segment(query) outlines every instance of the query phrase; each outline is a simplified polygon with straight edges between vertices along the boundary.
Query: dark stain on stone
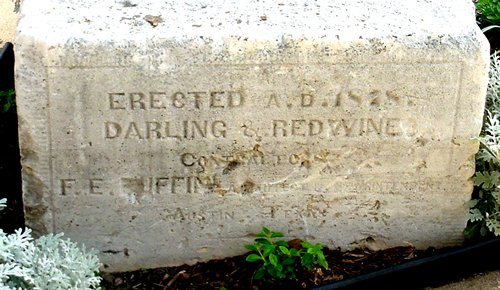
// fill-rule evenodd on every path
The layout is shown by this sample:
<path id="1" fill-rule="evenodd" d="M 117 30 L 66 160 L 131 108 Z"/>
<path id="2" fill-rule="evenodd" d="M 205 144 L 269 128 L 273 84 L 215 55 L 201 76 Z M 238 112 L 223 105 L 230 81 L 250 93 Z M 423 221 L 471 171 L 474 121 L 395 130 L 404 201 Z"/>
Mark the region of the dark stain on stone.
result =
<path id="1" fill-rule="evenodd" d="M 25 189 L 30 195 L 24 195 L 25 214 L 26 226 L 32 229 L 35 237 L 43 235 L 49 232 L 43 222 L 44 217 L 48 210 L 47 206 L 43 204 L 44 195 L 49 196 L 50 192 L 49 188 L 36 176 L 31 167 L 27 166 L 23 166 L 23 173 Z"/>
<path id="2" fill-rule="evenodd" d="M 256 186 L 254 182 L 249 180 L 246 180 L 240 187 L 242 195 L 243 194 L 250 194 L 255 190 L 255 186 Z"/>
<path id="3" fill-rule="evenodd" d="M 222 174 L 227 174 L 231 171 L 235 169 L 239 166 L 239 163 L 238 162 L 233 160 L 234 161 L 230 161 L 227 165 L 226 168 L 223 169 Z"/>
<path id="4" fill-rule="evenodd" d="M 145 188 L 144 180 L 141 178 L 121 178 L 123 187 L 127 189 L 132 193 L 136 195 L 137 200 L 140 200 L 144 194 Z"/>
<path id="5" fill-rule="evenodd" d="M 44 223 L 43 222 L 43 216 L 47 213 L 48 209 L 46 206 L 40 206 L 42 205 L 35 207 L 25 206 L 25 212 L 26 226 L 32 229 L 33 236 L 35 237 L 39 237 L 48 233 L 48 231 Z"/>
<path id="6" fill-rule="evenodd" d="M 32 150 L 33 144 L 34 143 L 32 137 L 31 139 L 31 135 L 26 132 L 28 131 L 21 131 L 19 137 L 19 142 L 21 149 L 20 148 L 21 159 L 24 160 L 30 159 L 31 160 L 38 160 L 38 156 L 36 154 L 34 150 Z M 20 127 L 25 127 L 24 123 L 25 123 L 24 119 L 20 117 L 18 117 L 19 128 Z"/>

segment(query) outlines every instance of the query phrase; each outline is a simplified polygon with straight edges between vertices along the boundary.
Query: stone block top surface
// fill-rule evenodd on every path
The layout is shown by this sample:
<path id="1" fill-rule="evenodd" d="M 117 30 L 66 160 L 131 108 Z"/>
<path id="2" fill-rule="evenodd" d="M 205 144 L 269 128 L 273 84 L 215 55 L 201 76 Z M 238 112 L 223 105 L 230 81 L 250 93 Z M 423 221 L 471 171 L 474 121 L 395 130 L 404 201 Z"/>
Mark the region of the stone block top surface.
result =
<path id="1" fill-rule="evenodd" d="M 312 39 L 322 41 L 345 41 L 366 38 L 419 39 L 423 42 L 428 36 L 437 37 L 468 34 L 474 27 L 474 10 L 472 1 L 437 0 L 400 1 L 396 0 L 375 1 L 371 0 L 311 1 L 287 1 L 265 0 L 238 1 L 234 0 L 171 1 L 103 0 L 74 1 L 54 0 L 36 0 L 24 5 L 22 13 L 34 21 L 22 22 L 19 28 L 21 32 L 43 37 L 49 43 L 65 42 L 69 38 L 96 40 L 143 39 L 147 37 L 182 39 L 202 38 L 216 43 L 226 38 L 242 38 L 246 41 L 257 40 L 265 40 L 283 42 L 288 38 Z"/>

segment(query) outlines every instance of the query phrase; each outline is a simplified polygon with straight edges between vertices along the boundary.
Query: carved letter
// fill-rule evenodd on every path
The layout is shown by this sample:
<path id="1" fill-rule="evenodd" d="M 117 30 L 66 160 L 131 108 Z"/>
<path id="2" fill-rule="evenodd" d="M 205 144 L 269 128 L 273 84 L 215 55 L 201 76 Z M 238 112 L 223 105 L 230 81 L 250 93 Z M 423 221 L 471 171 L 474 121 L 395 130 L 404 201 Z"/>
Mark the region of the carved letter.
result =
<path id="1" fill-rule="evenodd" d="M 314 101 L 314 96 L 310 94 L 303 94 L 305 93 L 301 94 L 301 106 L 304 107 L 311 107 L 313 105 Z"/>
<path id="2" fill-rule="evenodd" d="M 382 132 L 383 123 L 383 119 L 380 119 L 380 121 L 377 128 L 377 125 L 374 120 L 370 118 L 370 119 L 367 120 L 367 133 L 374 131 L 378 134 L 381 134 Z M 373 129 L 370 129 L 371 128 Z"/>
<path id="3" fill-rule="evenodd" d="M 139 139 L 143 139 L 143 138 L 140 133 L 135 122 L 131 122 L 129 125 L 129 126 L 125 135 L 125 137 L 126 139 L 130 137 L 131 136 L 135 136 L 139 138 Z"/>
<path id="4" fill-rule="evenodd" d="M 161 188 L 167 186 L 169 178 L 165 177 L 160 177 L 156 178 L 156 184 L 155 182 L 156 188 L 156 193 L 159 194 L 161 193 Z"/>
<path id="5" fill-rule="evenodd" d="M 313 136 L 321 134 L 323 131 L 323 122 L 322 122 L 318 120 L 310 120 L 309 125 L 309 136 Z"/>
<path id="6" fill-rule="evenodd" d="M 105 122 L 105 138 L 108 139 L 112 139 L 120 136 L 121 134 L 121 127 L 118 123 L 112 122 Z"/>
<path id="7" fill-rule="evenodd" d="M 226 136 L 226 123 L 223 121 L 214 121 L 212 124 L 212 132 L 213 136 L 219 138 L 221 137 L 225 138 Z"/>
<path id="8" fill-rule="evenodd" d="M 76 181 L 75 179 L 62 179 L 60 180 L 61 188 L 61 195 L 67 195 L 68 193 L 68 191 L 66 190 L 72 189 L 72 185 L 77 182 Z M 74 193 L 77 194 L 79 193 Z"/>
<path id="9" fill-rule="evenodd" d="M 305 132 L 297 132 L 301 129 L 302 125 L 306 123 L 306 121 L 302 119 L 298 120 L 292 120 L 292 122 L 291 135 L 296 136 L 305 136 Z"/>
<path id="10" fill-rule="evenodd" d="M 185 105 L 184 101 L 185 99 L 185 95 L 181 92 L 177 92 L 172 95 L 172 103 L 174 107 L 179 108 L 183 108 Z"/>
<path id="11" fill-rule="evenodd" d="M 168 121 L 166 121 L 165 124 L 165 136 L 171 138 L 175 138 L 179 139 L 182 137 L 179 135 L 174 135 L 171 133 L 176 133 L 175 131 L 175 127 L 172 131 L 171 128 L 172 123 Z"/>
<path id="12" fill-rule="evenodd" d="M 347 123 L 347 120 L 343 119 L 341 120 L 342 124 L 345 131 L 345 136 L 350 136 L 355 125 L 359 120 L 355 119 L 351 120 L 350 124 Z"/>
<path id="13" fill-rule="evenodd" d="M 193 120 L 191 121 L 192 127 L 191 138 L 195 138 L 195 131 L 196 131 L 199 133 L 201 137 L 205 138 L 207 134 L 207 128 L 208 122 L 206 121 L 203 122 L 203 129 L 198 122 L 198 121 Z M 195 129 L 196 127 L 196 130 Z"/>
<path id="14" fill-rule="evenodd" d="M 95 191 L 98 190 L 101 188 L 99 184 L 96 183 L 103 182 L 103 179 L 90 179 L 89 182 L 89 193 L 92 194 L 97 194 L 101 195 L 104 193 L 100 191 Z"/>
<path id="15" fill-rule="evenodd" d="M 183 153 L 181 156 L 181 163 L 184 165 L 189 167 L 194 165 L 195 161 L 196 161 L 195 156 L 191 153 Z"/>
<path id="16" fill-rule="evenodd" d="M 228 91 L 229 97 L 229 107 L 240 107 L 243 105 L 244 101 L 244 100 L 243 96 L 241 92 L 234 91 L 230 91 L 229 93 Z"/>
<path id="17" fill-rule="evenodd" d="M 329 119 L 328 122 L 330 129 L 332 135 L 335 136 L 339 135 L 340 126 L 340 122 L 339 120 L 335 120 Z"/>
<path id="18" fill-rule="evenodd" d="M 166 96 L 166 93 L 164 92 L 150 92 L 150 107 L 153 109 L 159 109 L 166 108 L 165 104 L 162 102 L 160 98 Z"/>
<path id="19" fill-rule="evenodd" d="M 224 105 L 221 100 L 221 95 L 224 95 L 224 92 L 211 92 L 210 95 L 210 102 L 209 106 L 215 108 L 224 108 Z"/>
<path id="20" fill-rule="evenodd" d="M 275 106 L 279 108 L 280 106 L 279 101 L 278 103 L 277 96 L 275 94 L 271 94 L 268 101 L 267 105 L 264 107 L 269 108 L 274 102 L 274 106 Z"/>
<path id="21" fill-rule="evenodd" d="M 109 97 L 109 101 L 110 109 L 126 109 L 125 105 L 121 103 L 118 97 L 123 97 L 126 95 L 123 93 L 108 93 Z"/>
<path id="22" fill-rule="evenodd" d="M 139 109 L 146 109 L 146 106 L 144 100 L 144 94 L 142 93 L 131 93 L 129 94 L 130 102 L 130 107 L 132 110 L 136 109 L 136 105 L 138 105 Z"/>
<path id="23" fill-rule="evenodd" d="M 200 100 L 203 94 L 204 96 L 205 92 L 188 92 L 188 94 L 190 94 L 194 95 L 195 101 L 195 108 L 198 109 L 201 107 L 201 100 Z"/>
<path id="24" fill-rule="evenodd" d="M 161 139 L 162 137 L 160 131 L 159 132 L 160 127 L 160 123 L 158 122 L 146 122 L 146 139 L 151 139 L 152 136 L 155 135 L 157 139 Z"/>
<path id="25" fill-rule="evenodd" d="M 287 122 L 283 120 L 273 120 L 273 135 L 274 137 L 278 137 L 278 130 L 281 130 L 281 134 L 280 137 L 285 137 L 287 136 L 287 132 L 285 128 L 286 125 L 287 127 Z"/>

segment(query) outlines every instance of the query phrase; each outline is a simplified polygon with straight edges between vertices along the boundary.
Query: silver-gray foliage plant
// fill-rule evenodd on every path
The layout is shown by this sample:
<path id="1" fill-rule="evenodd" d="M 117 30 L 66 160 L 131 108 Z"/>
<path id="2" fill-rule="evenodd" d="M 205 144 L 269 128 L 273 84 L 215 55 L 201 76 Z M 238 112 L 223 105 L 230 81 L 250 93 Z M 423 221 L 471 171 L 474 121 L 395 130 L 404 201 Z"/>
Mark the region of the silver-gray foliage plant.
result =
<path id="1" fill-rule="evenodd" d="M 500 53 L 496 52 L 491 57 L 491 64 L 489 74 L 489 81 L 486 98 L 485 117 L 480 139 L 481 145 L 480 149 L 476 157 L 476 173 L 473 178 L 477 194 L 477 198 L 470 201 L 469 204 L 470 209 L 468 215 L 469 224 L 464 232 L 466 238 L 472 238 L 480 236 L 487 236 L 489 232 L 499 237 L 500 233 Z"/>
<path id="2" fill-rule="evenodd" d="M 31 229 L 17 229 L 14 234 L 5 234 L 0 228 L 0 289 L 95 289 L 99 286 L 101 278 L 95 274 L 99 271 L 100 263 L 95 253 L 91 251 L 87 252 L 84 246 L 81 250 L 76 244 L 68 239 L 62 239 L 62 234 L 53 235 L 51 234 L 35 239 L 31 236 Z M 5 207 L 6 199 L 0 199 L 0 210 Z"/>

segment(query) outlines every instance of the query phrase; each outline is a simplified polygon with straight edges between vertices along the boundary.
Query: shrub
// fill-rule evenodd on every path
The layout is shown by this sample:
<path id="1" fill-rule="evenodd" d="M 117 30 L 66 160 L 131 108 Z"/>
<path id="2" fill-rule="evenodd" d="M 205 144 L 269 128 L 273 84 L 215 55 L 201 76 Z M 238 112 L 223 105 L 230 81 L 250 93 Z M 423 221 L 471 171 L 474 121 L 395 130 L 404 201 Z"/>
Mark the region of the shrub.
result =
<path id="1" fill-rule="evenodd" d="M 83 289 L 94 289 L 99 286 L 101 278 L 97 274 L 100 264 L 97 256 L 91 252 L 86 252 L 85 248 L 79 249 L 76 243 L 72 242 L 68 239 L 62 239 L 62 234 L 43 236 L 35 240 L 31 237 L 31 229 L 17 229 L 14 234 L 7 235 L 0 229 L 0 289 L 7 289 Z M 0 210 L 5 207 L 6 199 L 0 199 Z"/>
<path id="2" fill-rule="evenodd" d="M 465 237 L 469 239 L 482 236 L 486 236 L 490 233 L 497 236 L 500 235 L 500 55 L 496 53 L 491 56 L 491 65 L 489 74 L 490 80 L 488 86 L 486 100 L 485 117 L 480 139 L 480 149 L 476 157 L 476 173 L 473 178 L 475 189 L 475 198 L 469 202 L 468 224 L 464 232 Z"/>
<path id="3" fill-rule="evenodd" d="M 476 8 L 478 13 L 478 17 L 481 23 L 481 24 L 485 25 L 487 24 L 500 25 L 500 0 L 478 0 L 476 4 Z"/>

